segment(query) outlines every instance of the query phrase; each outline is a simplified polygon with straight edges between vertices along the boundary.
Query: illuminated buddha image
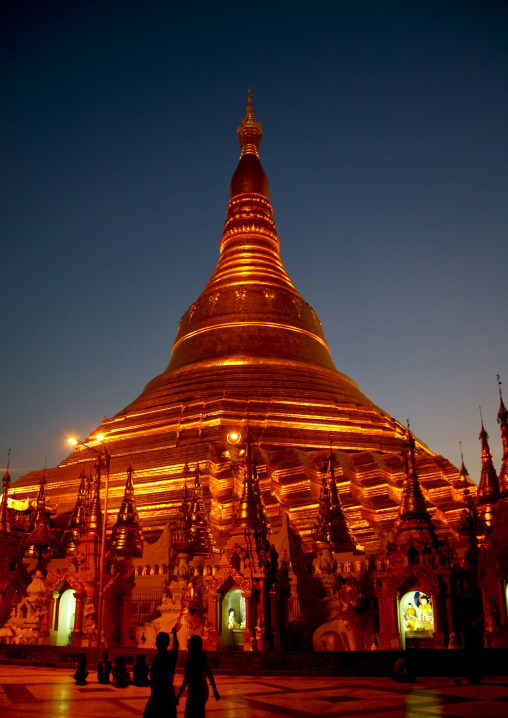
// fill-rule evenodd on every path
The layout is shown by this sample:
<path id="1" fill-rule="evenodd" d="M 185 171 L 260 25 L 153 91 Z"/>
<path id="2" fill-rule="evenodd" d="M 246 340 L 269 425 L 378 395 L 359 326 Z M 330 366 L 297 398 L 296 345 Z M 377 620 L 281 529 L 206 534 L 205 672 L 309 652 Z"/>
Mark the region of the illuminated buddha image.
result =
<path id="1" fill-rule="evenodd" d="M 423 623 L 431 623 L 433 620 L 432 599 L 424 593 L 420 592 L 415 592 L 414 597 L 416 606 L 419 610 L 419 620 Z"/>
<path id="2" fill-rule="evenodd" d="M 415 625 L 416 621 L 416 611 L 412 603 L 409 602 L 404 613 L 404 620 L 406 629 L 413 629 Z"/>
<path id="3" fill-rule="evenodd" d="M 228 628 L 232 629 L 240 627 L 236 620 L 236 617 L 234 608 L 230 608 L 229 612 L 228 621 Z"/>

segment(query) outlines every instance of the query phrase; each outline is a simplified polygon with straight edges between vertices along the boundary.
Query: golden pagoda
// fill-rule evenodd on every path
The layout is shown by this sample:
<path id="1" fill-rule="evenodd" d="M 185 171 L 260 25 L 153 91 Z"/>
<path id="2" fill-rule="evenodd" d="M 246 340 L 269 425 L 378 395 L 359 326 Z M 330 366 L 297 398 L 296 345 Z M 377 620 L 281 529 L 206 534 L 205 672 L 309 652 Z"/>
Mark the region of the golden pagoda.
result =
<path id="1" fill-rule="evenodd" d="M 91 448 L 100 446 L 94 436 L 101 432 L 110 456 L 109 526 L 123 501 L 125 473 L 131 460 L 136 472 L 136 502 L 145 539 L 153 542 L 168 521 L 175 524 L 181 503 L 185 463 L 199 464 L 204 505 L 215 538 L 224 537 L 233 525 L 243 486 L 228 455 L 227 435 L 232 430 L 245 437 L 248 426 L 252 439 L 252 457 L 259 494 L 270 532 L 279 528 L 286 513 L 293 528 L 309 546 L 320 509 L 321 469 L 328 454 L 334 473 L 332 479 L 340 512 L 357 543 L 369 551 L 379 550 L 398 515 L 404 477 L 405 427 L 364 396 L 353 380 L 336 370 L 317 313 L 299 294 L 282 266 L 267 177 L 258 154 L 263 131 L 254 114 L 250 89 L 246 113 L 237 131 L 242 154 L 230 184 L 230 196 L 217 265 L 203 292 L 181 317 L 168 368 L 148 383 L 140 395 L 115 416 L 107 419 L 85 441 Z M 415 460 L 423 496 L 438 536 L 452 537 L 462 509 L 459 469 L 415 439 Z M 46 471 L 47 493 L 67 523 L 73 510 L 82 469 L 90 470 L 92 455 L 80 444 L 58 467 Z M 21 478 L 18 489 L 29 495 L 36 492 L 41 472 L 33 472 Z M 92 496 L 98 526 L 101 519 L 97 484 Z"/>

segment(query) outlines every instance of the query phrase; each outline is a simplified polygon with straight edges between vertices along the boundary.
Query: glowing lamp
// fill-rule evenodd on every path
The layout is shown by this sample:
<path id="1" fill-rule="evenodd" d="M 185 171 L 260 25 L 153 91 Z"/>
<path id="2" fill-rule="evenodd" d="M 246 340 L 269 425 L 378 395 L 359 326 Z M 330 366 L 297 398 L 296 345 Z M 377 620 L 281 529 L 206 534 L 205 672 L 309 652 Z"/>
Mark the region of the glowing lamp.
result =
<path id="1" fill-rule="evenodd" d="M 102 434 L 98 434 L 97 436 L 96 434 L 96 438 L 99 442 L 103 442 L 104 440 L 104 436 Z"/>
<path id="2" fill-rule="evenodd" d="M 227 441 L 231 444 L 236 444 L 240 443 L 242 436 L 241 438 L 241 433 L 237 431 L 232 431 L 228 433 L 227 437 Z"/>
<path id="3" fill-rule="evenodd" d="M 77 445 L 78 444 L 78 440 L 77 439 L 73 437 L 69 437 L 68 440 L 69 443 L 73 445 Z"/>

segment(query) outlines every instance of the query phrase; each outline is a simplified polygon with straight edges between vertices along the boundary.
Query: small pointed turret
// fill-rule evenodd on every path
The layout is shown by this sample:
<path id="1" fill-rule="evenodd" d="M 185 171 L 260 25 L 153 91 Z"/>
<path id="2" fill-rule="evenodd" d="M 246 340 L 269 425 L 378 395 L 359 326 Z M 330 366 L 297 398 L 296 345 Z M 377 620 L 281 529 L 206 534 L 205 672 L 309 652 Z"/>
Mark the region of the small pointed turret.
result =
<path id="1" fill-rule="evenodd" d="M 191 548 L 192 555 L 208 555 L 214 548 L 214 540 L 210 529 L 208 517 L 205 509 L 203 497 L 203 490 L 200 481 L 200 469 L 198 460 L 196 468 L 194 487 L 194 493 L 190 518 L 190 532 L 192 537 Z"/>
<path id="2" fill-rule="evenodd" d="M 3 487 L 1 504 L 0 509 L 0 533 L 9 534 L 10 532 L 10 526 L 8 516 L 8 493 L 10 482 L 9 466 L 10 464 L 10 456 L 9 458 L 5 473 L 3 477 Z"/>
<path id="3" fill-rule="evenodd" d="M 33 528 L 22 542 L 25 555 L 37 556 L 40 562 L 42 559 L 42 553 L 44 548 L 55 547 L 60 543 L 52 531 L 46 511 L 45 489 L 44 488 L 46 481 L 44 472 L 40 484 L 36 509 L 32 522 Z"/>
<path id="4" fill-rule="evenodd" d="M 86 533 L 100 537 L 102 529 L 102 513 L 100 497 L 101 465 L 100 459 L 97 459 L 94 466 L 95 476 L 91 481 L 89 498 L 87 510 L 86 529 Z"/>
<path id="5" fill-rule="evenodd" d="M 499 475 L 499 489 L 500 497 L 508 497 L 508 411 L 505 406 L 503 400 L 501 388 L 501 382 L 498 374 L 497 378 L 498 380 L 500 399 L 500 406 L 497 417 L 501 432 L 503 452 L 501 469 Z"/>
<path id="6" fill-rule="evenodd" d="M 420 518 L 430 522 L 430 516 L 427 510 L 425 501 L 418 478 L 416 470 L 415 457 L 415 441 L 408 427 L 408 433 L 406 445 L 406 478 L 403 485 L 401 503 L 399 509 L 399 516 L 401 520 L 416 518 Z"/>
<path id="7" fill-rule="evenodd" d="M 182 502 L 179 507 L 176 524 L 171 533 L 171 543 L 173 548 L 179 553 L 187 553 L 190 549 L 192 541 L 191 529 L 191 507 L 188 494 L 187 485 L 187 476 L 189 472 L 189 468 L 186 461 L 184 468 L 184 484 Z"/>
<path id="8" fill-rule="evenodd" d="M 256 498 L 254 487 L 252 448 L 250 431 L 247 432 L 247 443 L 245 469 L 242 494 L 239 505 L 235 526 L 240 527 L 258 529 L 261 527 L 261 519 L 258 502 Z"/>
<path id="9" fill-rule="evenodd" d="M 131 464 L 129 464 L 123 500 L 118 515 L 117 520 L 112 529 L 111 542 L 111 550 L 113 555 L 123 558 L 132 557 L 141 557 L 143 554 L 143 537 L 137 510 L 135 503 L 134 490 L 132 479 L 133 469 Z"/>
<path id="10" fill-rule="evenodd" d="M 477 505 L 480 513 L 487 526 L 491 526 L 496 507 L 496 503 L 499 495 L 499 487 L 498 478 L 494 467 L 489 445 L 488 440 L 488 435 L 485 429 L 482 421 L 481 431 L 479 437 L 481 441 L 482 461 L 481 475 L 477 495 Z"/>
<path id="11" fill-rule="evenodd" d="M 314 533 L 314 537 L 316 541 L 328 543 L 334 552 L 352 551 L 356 548 L 356 543 L 350 532 L 338 495 L 335 476 L 333 451 L 331 447 L 324 469 L 323 484 L 320 497 L 320 506 L 318 520 Z"/>
<path id="12" fill-rule="evenodd" d="M 81 538 L 86 526 L 86 502 L 87 498 L 86 485 L 87 479 L 85 471 L 83 469 L 79 478 L 81 479 L 75 507 L 61 541 L 63 548 L 68 552 L 74 550 L 79 545 Z"/>
<path id="13" fill-rule="evenodd" d="M 415 442 L 408 425 L 405 458 L 405 471 L 406 475 L 403 486 L 398 518 L 394 526 L 396 549 L 405 561 L 436 564 L 439 560 L 439 551 L 440 543 L 435 533 L 431 517 L 428 511 L 416 470 L 415 451 Z"/>

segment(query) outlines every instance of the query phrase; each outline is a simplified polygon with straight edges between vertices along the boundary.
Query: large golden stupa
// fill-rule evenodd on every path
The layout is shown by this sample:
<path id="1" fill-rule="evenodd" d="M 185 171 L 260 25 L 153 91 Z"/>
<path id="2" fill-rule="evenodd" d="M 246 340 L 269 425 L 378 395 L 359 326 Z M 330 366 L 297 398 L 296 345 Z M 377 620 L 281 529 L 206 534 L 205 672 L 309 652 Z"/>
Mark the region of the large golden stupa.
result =
<path id="1" fill-rule="evenodd" d="M 146 537 L 156 537 L 167 521 L 175 520 L 186 480 L 199 461 L 201 482 L 213 532 L 218 540 L 227 536 L 241 492 L 241 478 L 228 453 L 227 434 L 233 430 L 246 433 L 249 428 L 262 493 L 271 530 L 280 526 L 285 512 L 304 540 L 309 537 L 316 521 L 323 466 L 332 446 L 338 492 L 353 539 L 368 551 L 378 550 L 397 517 L 405 471 L 404 452 L 407 429 L 372 403 L 350 378 L 335 369 L 318 316 L 295 289 L 283 266 L 269 196 L 269 183 L 257 153 L 263 132 L 254 115 L 249 91 L 248 110 L 237 131 L 242 153 L 231 183 L 226 222 L 220 242 L 220 259 L 203 292 L 182 317 L 167 370 L 148 383 L 138 398 L 91 433 L 86 443 L 96 447 L 96 435 L 101 432 L 112 460 L 108 515 L 111 526 L 123 497 L 127 467 L 132 461 L 137 508 Z M 452 535 L 463 506 L 459 499 L 464 487 L 457 468 L 416 440 L 416 465 L 423 493 L 438 536 Z M 82 469 L 90 470 L 95 456 L 85 446 L 79 447 L 56 468 L 46 470 L 48 502 L 59 507 L 55 518 L 63 523 L 75 505 Z M 21 477 L 16 494 L 37 495 L 41 471 Z"/>

